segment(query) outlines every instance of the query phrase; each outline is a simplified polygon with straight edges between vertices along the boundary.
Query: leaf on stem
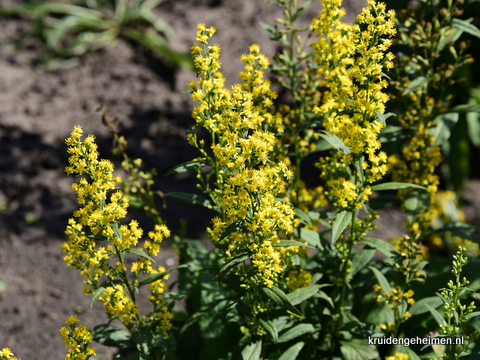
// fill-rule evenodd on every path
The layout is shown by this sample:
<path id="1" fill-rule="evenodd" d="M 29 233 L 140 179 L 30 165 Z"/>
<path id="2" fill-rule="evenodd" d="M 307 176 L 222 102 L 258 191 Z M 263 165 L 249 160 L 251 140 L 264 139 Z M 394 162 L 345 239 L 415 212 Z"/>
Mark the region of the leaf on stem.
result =
<path id="1" fill-rule="evenodd" d="M 242 351 L 242 356 L 243 360 L 259 360 L 260 358 L 261 351 L 262 347 L 262 340 L 260 340 L 255 343 L 250 344 L 245 347 Z"/>
<path id="2" fill-rule="evenodd" d="M 150 256 L 143 251 L 135 248 L 130 248 L 126 250 L 125 251 L 125 252 L 134 254 L 145 258 L 150 260 L 155 263 L 157 262 Z"/>
<path id="3" fill-rule="evenodd" d="M 452 18 L 453 25 L 451 25 L 455 28 L 459 29 L 460 31 L 465 32 L 478 38 L 480 38 L 480 31 L 475 25 L 471 24 L 472 18 L 466 20 L 462 20 L 457 18 Z"/>
<path id="4" fill-rule="evenodd" d="M 363 238 L 362 241 L 364 244 L 378 251 L 384 255 L 388 257 L 392 256 L 393 253 L 397 252 L 393 245 L 381 239 L 373 238 Z"/>
<path id="5" fill-rule="evenodd" d="M 180 192 L 171 192 L 164 195 L 167 196 L 172 197 L 185 202 L 195 205 L 200 205 L 209 208 L 212 206 L 210 200 L 207 199 L 199 195 L 195 194 Z"/>
<path id="6" fill-rule="evenodd" d="M 264 288 L 262 289 L 267 296 L 268 297 L 279 306 L 291 312 L 300 316 L 304 316 L 303 315 L 289 300 L 286 294 L 280 289 L 274 286 L 270 287 L 272 288 Z"/>
<path id="7" fill-rule="evenodd" d="M 301 351 L 305 344 L 304 342 L 298 342 L 289 348 L 280 356 L 279 360 L 296 360 L 299 353 Z"/>
<path id="8" fill-rule="evenodd" d="M 376 278 L 384 293 L 390 292 L 390 285 L 388 281 L 384 275 L 376 268 L 372 266 L 368 267 L 373 271 Z"/>
<path id="9" fill-rule="evenodd" d="M 195 161 L 191 161 L 180 164 L 171 169 L 164 174 L 164 177 L 167 176 L 174 174 L 186 172 L 203 168 L 204 167 L 208 165 L 203 161 L 199 161 L 197 160 Z"/>
<path id="10" fill-rule="evenodd" d="M 412 188 L 421 189 L 426 191 L 427 190 L 425 187 L 415 184 L 411 183 L 393 182 L 388 182 L 386 183 L 378 184 L 371 187 L 371 191 L 375 191 L 394 190 L 406 188 Z"/>
<path id="11" fill-rule="evenodd" d="M 442 316 L 437 310 L 427 303 L 424 303 L 424 305 L 433 316 L 439 326 L 443 325 L 445 322 L 444 318 Z"/>
<path id="12" fill-rule="evenodd" d="M 105 293 L 106 289 L 102 286 L 97 289 L 92 296 L 91 302 L 90 303 L 90 307 L 94 306 L 93 305 L 98 299 L 100 297 Z"/>
<path id="13" fill-rule="evenodd" d="M 310 286 L 299 288 L 295 290 L 288 294 L 287 295 L 288 300 L 289 300 L 292 305 L 297 305 L 301 303 L 316 294 L 322 286 L 320 285 L 310 285 Z"/>
<path id="14" fill-rule="evenodd" d="M 314 332 L 315 330 L 314 326 L 311 324 L 307 324 L 303 323 L 297 325 L 292 328 L 289 329 L 281 335 L 278 339 L 278 343 L 281 343 L 289 341 L 305 334 Z"/>
<path id="15" fill-rule="evenodd" d="M 261 325 L 267 332 L 270 336 L 275 344 L 277 343 L 278 339 L 278 332 L 275 326 L 271 320 L 268 320 L 266 321 L 262 319 L 259 319 L 259 321 Z"/>
<path id="16" fill-rule="evenodd" d="M 350 150 L 336 134 L 331 133 L 324 130 L 323 130 L 319 132 L 319 136 L 326 140 L 330 145 L 332 145 L 335 149 L 343 151 L 346 155 L 350 154 Z"/>
<path id="17" fill-rule="evenodd" d="M 219 271 L 218 276 L 222 276 L 226 273 L 231 269 L 244 261 L 249 257 L 249 253 L 241 253 L 225 264 L 223 265 Z"/>
<path id="18" fill-rule="evenodd" d="M 150 274 L 148 275 L 140 281 L 138 286 L 139 288 L 143 286 L 151 283 L 155 281 L 163 279 L 166 276 L 172 272 L 172 271 L 177 269 L 189 267 L 189 264 L 184 264 L 177 266 L 163 272 L 158 273 L 154 274 Z"/>
<path id="19" fill-rule="evenodd" d="M 429 81 L 426 77 L 422 76 L 419 76 L 411 82 L 407 88 L 402 94 L 402 96 L 404 96 L 413 91 L 419 88 L 426 88 L 427 84 L 428 86 Z"/>
<path id="20" fill-rule="evenodd" d="M 352 218 L 352 213 L 349 211 L 345 210 L 341 212 L 336 214 L 332 226 L 332 243 L 335 244 L 335 243 L 348 225 L 351 222 Z"/>
<path id="21" fill-rule="evenodd" d="M 374 110 L 374 112 L 377 116 L 377 117 L 386 127 L 386 121 L 389 117 L 394 116 L 396 116 L 396 114 L 391 112 L 386 114 L 382 114 L 380 111 L 376 110 Z"/>
<path id="22" fill-rule="evenodd" d="M 274 247 L 288 247 L 295 246 L 306 247 L 314 249 L 318 249 L 318 247 L 312 246 L 308 244 L 303 243 L 298 241 L 290 240 L 281 240 L 275 244 Z"/>

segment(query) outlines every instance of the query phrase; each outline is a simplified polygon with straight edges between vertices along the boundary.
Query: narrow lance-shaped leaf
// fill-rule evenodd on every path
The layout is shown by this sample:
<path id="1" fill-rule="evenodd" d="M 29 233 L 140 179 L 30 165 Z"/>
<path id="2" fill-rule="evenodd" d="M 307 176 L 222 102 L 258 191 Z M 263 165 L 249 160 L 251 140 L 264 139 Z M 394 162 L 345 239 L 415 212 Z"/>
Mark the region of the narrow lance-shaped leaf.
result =
<path id="1" fill-rule="evenodd" d="M 279 306 L 291 312 L 300 316 L 304 315 L 292 304 L 291 303 L 284 292 L 280 289 L 274 286 L 270 287 L 272 288 L 263 288 L 264 293 L 273 301 Z"/>
<path id="2" fill-rule="evenodd" d="M 296 360 L 298 356 L 298 355 L 306 343 L 302 342 L 298 342 L 289 348 L 280 356 L 279 360 Z"/>
<path id="3" fill-rule="evenodd" d="M 90 305 L 91 308 L 95 302 L 105 293 L 106 289 L 103 287 L 99 287 L 94 293 L 91 300 Z"/>
<path id="4" fill-rule="evenodd" d="M 259 321 L 262 327 L 265 329 L 272 339 L 274 343 L 277 343 L 278 337 L 278 332 L 275 326 L 271 320 L 268 320 L 266 321 L 262 319 L 259 319 Z"/>
<path id="5" fill-rule="evenodd" d="M 389 117 L 394 116 L 396 116 L 396 114 L 392 113 L 383 114 L 379 111 L 378 110 L 374 110 L 374 112 L 379 120 L 386 126 L 386 121 Z"/>
<path id="6" fill-rule="evenodd" d="M 337 135 L 323 130 L 319 132 L 319 135 L 334 147 L 335 149 L 343 151 L 346 155 L 350 154 L 350 150 Z"/>
<path id="7" fill-rule="evenodd" d="M 154 274 L 150 274 L 148 275 L 140 281 L 138 286 L 139 288 L 143 286 L 151 283 L 155 281 L 163 279 L 166 276 L 172 272 L 172 271 L 177 269 L 189 267 L 189 265 L 187 264 L 184 264 L 177 266 L 166 271 Z"/>
<path id="8" fill-rule="evenodd" d="M 446 322 L 442 316 L 437 310 L 427 303 L 424 304 L 424 305 L 430 312 L 433 316 L 435 320 L 439 326 L 444 325 L 442 324 Z"/>
<path id="9" fill-rule="evenodd" d="M 352 219 L 352 213 L 346 210 L 345 210 L 337 214 L 336 214 L 336 215 L 332 225 L 332 242 L 335 243 L 348 225 L 351 221 Z"/>
<path id="10" fill-rule="evenodd" d="M 427 190 L 425 187 L 415 184 L 410 183 L 394 182 L 388 182 L 386 183 L 385 183 L 374 185 L 371 188 L 372 191 L 376 191 L 393 190 L 408 188 L 414 188 L 418 189 Z"/>
<path id="11" fill-rule="evenodd" d="M 186 172 L 203 168 L 207 165 L 204 161 L 200 161 L 196 160 L 197 161 L 191 161 L 180 164 L 171 169 L 164 174 L 164 176 L 168 176 L 173 174 Z"/>
<path id="12" fill-rule="evenodd" d="M 453 18 L 452 20 L 453 24 L 453 27 L 470 34 L 478 38 L 480 38 L 480 31 L 475 25 L 471 24 L 472 18 L 466 20 L 462 20 L 457 18 Z"/>
<path id="13" fill-rule="evenodd" d="M 390 285 L 388 281 L 384 275 L 376 268 L 371 266 L 372 267 L 368 267 L 374 272 L 374 274 L 379 284 L 382 288 L 382 289 L 386 294 L 386 292 L 390 292 Z"/>
<path id="14" fill-rule="evenodd" d="M 320 285 L 311 285 L 309 286 L 300 288 L 295 290 L 288 294 L 287 295 L 288 300 L 290 301 L 292 305 L 297 305 L 301 303 L 314 295 L 318 292 L 321 287 Z"/>
<path id="15" fill-rule="evenodd" d="M 262 340 L 260 340 L 255 343 L 250 344 L 245 347 L 242 352 L 242 356 L 243 360 L 259 360 L 261 352 L 262 346 Z"/>
<path id="16" fill-rule="evenodd" d="M 302 323 L 297 325 L 292 328 L 289 329 L 281 335 L 278 339 L 278 343 L 281 343 L 289 341 L 305 334 L 314 332 L 316 330 L 315 329 L 312 324 L 306 324 Z"/>
<path id="17" fill-rule="evenodd" d="M 428 85 L 429 81 L 426 77 L 420 76 L 419 76 L 411 82 L 407 88 L 402 94 L 402 96 L 404 96 L 413 91 L 417 89 L 422 87 L 424 88 Z"/>
<path id="18" fill-rule="evenodd" d="M 195 194 L 186 193 L 180 192 L 171 192 L 166 194 L 165 195 L 165 196 L 172 197 L 185 202 L 195 205 L 200 205 L 208 208 L 212 206 L 210 201 L 207 199 L 199 195 Z"/>

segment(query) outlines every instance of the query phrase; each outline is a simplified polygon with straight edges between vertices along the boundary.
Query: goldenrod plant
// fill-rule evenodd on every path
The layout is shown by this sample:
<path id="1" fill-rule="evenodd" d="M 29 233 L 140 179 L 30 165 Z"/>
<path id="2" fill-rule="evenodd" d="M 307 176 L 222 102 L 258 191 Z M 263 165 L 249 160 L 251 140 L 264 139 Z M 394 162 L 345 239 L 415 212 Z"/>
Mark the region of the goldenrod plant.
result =
<path id="1" fill-rule="evenodd" d="M 21 16 L 32 20 L 32 30 L 29 37 L 38 39 L 44 43 L 46 50 L 41 59 L 51 70 L 61 66 L 73 66 L 79 63 L 79 57 L 91 51 L 97 50 L 107 46 L 114 46 L 120 38 L 136 42 L 165 59 L 174 67 L 181 67 L 192 68 L 191 57 L 175 49 L 169 42 L 173 38 L 174 32 L 170 25 L 155 14 L 152 10 L 166 0 L 117 0 L 112 2 L 103 0 L 56 0 L 43 2 L 19 4 L 9 7 L 0 7 L 0 16 Z"/>
<path id="2" fill-rule="evenodd" d="M 419 192 L 414 189 L 399 190 L 399 194 L 409 215 L 407 219 L 407 226 L 411 232 L 426 235 L 432 232 L 434 217 L 435 198 L 439 184 L 438 168 L 442 160 L 442 153 L 448 156 L 450 151 L 455 151 L 448 142 L 452 131 L 462 114 L 477 110 L 475 106 L 467 105 L 453 106 L 454 95 L 458 88 L 457 83 L 467 80 L 458 78 L 459 71 L 474 60 L 468 52 L 468 43 L 460 36 L 464 33 L 480 38 L 480 31 L 471 23 L 472 19 L 464 20 L 460 18 L 463 0 L 453 1 L 422 1 L 401 13 L 398 19 L 399 34 L 395 42 L 397 49 L 396 66 L 390 71 L 392 94 L 391 108 L 398 113 L 397 124 L 400 128 L 390 127 L 387 139 L 404 138 L 395 144 L 401 147 L 397 153 L 391 155 L 389 159 L 390 170 L 394 181 L 407 181 L 427 187 L 428 192 Z M 464 155 L 458 154 L 456 162 L 462 161 Z M 447 180 L 451 177 L 447 173 Z"/>
<path id="3" fill-rule="evenodd" d="M 454 280 L 442 289 L 448 265 L 425 245 L 431 229 L 478 242 L 480 230 L 464 222 L 449 193 L 439 193 L 435 170 L 441 159 L 437 142 L 443 117 L 451 113 L 441 90 L 448 84 L 431 62 L 438 58 L 416 58 L 434 79 L 421 83 L 419 74 L 410 73 L 402 83 L 393 75 L 408 68 L 394 65 L 404 58 L 391 52 L 393 42 L 410 41 L 414 49 L 424 43 L 421 36 L 409 36 L 385 3 L 370 0 L 352 25 L 341 20 L 345 13 L 340 0 L 322 0 L 322 10 L 307 29 L 294 24 L 309 3 L 299 5 L 296 0 L 281 0 L 274 2 L 284 10 L 285 19 L 279 19 L 276 26 L 263 25 L 284 48 L 272 63 L 255 43 L 241 59 L 244 64 L 239 83 L 227 88 L 221 71 L 220 46 L 214 43 L 216 28 L 199 23 L 192 51 L 198 77 L 187 85 L 195 106 L 187 139 L 197 153 L 189 162 L 173 167 L 166 175 L 191 171 L 196 173 L 198 193 L 166 193 L 163 201 L 175 197 L 214 212 L 205 234 L 212 242 L 211 248 L 182 234 L 173 236 L 179 259 L 178 291 L 167 293 L 165 281 L 172 270 L 154 263 L 162 241 L 171 237 L 154 203 L 152 190 L 155 173 L 140 172 L 141 160 L 131 160 L 126 153 L 126 140 L 119 135 L 107 113 L 102 117 L 114 135 L 130 179 L 124 180 L 113 176 L 113 166 L 109 160 L 101 160 L 92 134 L 83 139 L 81 127 L 77 126 L 66 141 L 70 157 L 66 172 L 80 178 L 72 187 L 81 206 L 68 223 L 65 262 L 82 273 L 89 296 L 103 303 L 110 322 L 89 330 L 70 317 L 61 333 L 70 349 L 66 358 L 86 358 L 93 355 L 90 340 L 128 350 L 130 355 L 115 354 L 115 359 L 170 359 L 293 360 L 297 359 L 366 360 L 470 359 L 479 354 L 477 305 L 478 274 L 466 265 L 465 247 L 459 247 L 453 263 Z M 389 241 L 371 237 L 385 193 L 399 190 L 406 216 L 408 233 Z M 140 204 L 156 223 L 145 241 L 140 225 L 134 220 L 123 224 L 129 204 Z M 449 18 L 449 22 L 434 21 L 442 36 L 450 36 L 456 30 L 476 32 L 474 25 Z M 428 338 L 433 335 L 452 339 L 464 334 L 465 340 L 460 346 L 433 347 L 413 340 Z M 320 176 L 312 189 L 302 177 L 310 156 L 316 157 Z M 150 286 L 151 311 L 139 307 L 140 287 Z M 279 98 L 267 74 L 271 69 L 288 95 Z M 392 98 L 407 105 L 394 114 L 387 111 Z M 410 347 L 384 341 L 391 338 L 408 340 Z M 437 1 L 423 1 L 434 9 L 444 6 Z M 3 349 L 3 358 L 13 358 L 10 349 Z M 470 292 L 472 299 L 469 306 L 461 304 Z M 418 167 L 407 167 L 415 158 L 421 161 Z M 457 62 L 470 62 L 460 51 Z M 428 97 L 430 84 L 435 82 L 432 98 Z M 307 39 L 298 38 L 302 30 L 308 31 Z M 478 267 L 478 258 L 472 257 L 468 262 Z M 460 277 L 462 271 L 473 281 Z M 184 298 L 181 308 L 174 303 Z"/>

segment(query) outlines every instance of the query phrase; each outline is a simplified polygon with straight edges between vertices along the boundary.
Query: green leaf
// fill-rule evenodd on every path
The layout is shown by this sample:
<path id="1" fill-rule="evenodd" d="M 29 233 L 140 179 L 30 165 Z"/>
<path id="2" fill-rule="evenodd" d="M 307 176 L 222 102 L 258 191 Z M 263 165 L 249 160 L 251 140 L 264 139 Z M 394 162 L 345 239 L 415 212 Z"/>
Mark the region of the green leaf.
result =
<path id="1" fill-rule="evenodd" d="M 452 233 L 453 235 L 479 243 L 480 243 L 480 228 L 478 227 L 461 222 L 451 222 L 439 229 L 435 230 L 437 232 L 443 232 L 448 231 Z"/>
<path id="2" fill-rule="evenodd" d="M 321 285 L 310 285 L 310 286 L 299 288 L 295 290 L 288 294 L 287 295 L 288 300 L 289 300 L 292 305 L 297 305 L 301 303 L 314 295 L 318 292 L 321 287 Z"/>
<path id="3" fill-rule="evenodd" d="M 305 228 L 301 228 L 300 231 L 300 239 L 307 242 L 310 245 L 314 248 L 319 249 L 323 249 L 323 247 L 320 240 L 320 235 L 316 232 L 310 229 Z"/>
<path id="4" fill-rule="evenodd" d="M 164 174 L 164 177 L 167 176 L 174 174 L 186 172 L 203 168 L 204 167 L 208 165 L 203 161 L 190 161 L 178 165 L 168 171 Z"/>
<path id="5" fill-rule="evenodd" d="M 250 344 L 245 347 L 242 352 L 242 356 L 243 360 L 259 360 L 261 352 L 262 346 L 262 340 L 260 340 L 255 343 Z"/>
<path id="6" fill-rule="evenodd" d="M 134 345 L 131 339 L 131 336 L 129 332 L 112 325 L 107 324 L 103 324 L 94 327 L 90 330 L 94 341 L 106 346 L 121 348 L 130 348 Z"/>
<path id="7" fill-rule="evenodd" d="M 393 253 L 397 252 L 393 245 L 381 239 L 373 238 L 363 238 L 362 241 L 364 244 L 378 251 L 384 255 L 388 257 L 392 256 L 392 252 Z"/>
<path id="8" fill-rule="evenodd" d="M 418 301 L 413 304 L 409 310 L 409 312 L 413 315 L 417 315 L 425 313 L 429 311 L 429 310 L 425 305 L 427 304 L 434 308 L 436 308 L 442 305 L 443 303 L 442 299 L 437 296 L 433 296 L 431 297 L 427 297 L 422 299 Z"/>
<path id="9" fill-rule="evenodd" d="M 318 247 L 312 246 L 308 244 L 303 243 L 298 241 L 290 240 L 280 240 L 279 242 L 274 245 L 274 247 L 284 247 L 297 246 L 306 247 L 314 249 L 318 249 Z"/>
<path id="10" fill-rule="evenodd" d="M 388 280 L 385 277 L 381 271 L 376 268 L 372 266 L 368 267 L 373 271 L 378 283 L 382 288 L 383 292 L 388 292 L 392 291 L 390 289 L 391 287 Z"/>
<path id="11" fill-rule="evenodd" d="M 451 112 L 438 116 L 433 122 L 437 124 L 435 128 L 430 129 L 430 133 L 435 137 L 435 141 L 434 146 L 442 146 L 450 137 L 452 130 L 457 123 L 459 119 L 459 112 Z"/>
<path id="12" fill-rule="evenodd" d="M 328 296 L 325 292 L 321 291 L 318 292 L 318 293 L 313 296 L 316 298 L 322 299 L 328 302 L 332 309 L 335 308 L 333 301 L 330 296 Z"/>
<path id="13" fill-rule="evenodd" d="M 443 325 L 446 322 L 442 316 L 437 310 L 427 303 L 424 304 L 424 305 L 430 312 L 433 316 L 439 326 Z"/>
<path id="14" fill-rule="evenodd" d="M 350 275 L 352 278 L 370 262 L 374 255 L 375 255 L 376 251 L 375 249 L 362 249 L 356 253 L 352 260 L 353 265 L 352 268 Z"/>
<path id="15" fill-rule="evenodd" d="M 259 319 L 259 321 L 262 326 L 267 332 L 270 336 L 275 344 L 277 343 L 278 339 L 278 332 L 275 326 L 271 320 L 268 320 L 266 321 L 262 319 Z"/>
<path id="16" fill-rule="evenodd" d="M 352 217 L 352 213 L 349 211 L 345 210 L 341 212 L 336 214 L 332 225 L 332 243 L 335 244 L 335 243 L 348 225 L 351 221 Z"/>
<path id="17" fill-rule="evenodd" d="M 457 41 L 460 36 L 462 35 L 462 31 L 461 31 L 457 28 L 446 26 L 441 36 L 437 45 L 436 52 L 441 52 L 449 43 Z"/>
<path id="18" fill-rule="evenodd" d="M 480 111 L 480 104 L 461 104 L 463 105 L 459 105 L 455 106 L 449 110 L 449 112 L 462 113 L 472 113 L 470 112 L 479 113 Z"/>
<path id="19" fill-rule="evenodd" d="M 402 96 L 404 96 L 413 91 L 417 89 L 423 87 L 424 89 L 428 85 L 429 81 L 426 77 L 422 76 L 419 76 L 411 82 L 407 88 L 402 94 Z"/>
<path id="20" fill-rule="evenodd" d="M 119 223 L 115 222 L 111 225 L 111 227 L 113 230 L 115 235 L 118 239 L 123 240 L 123 235 L 119 228 L 118 224 Z"/>
<path id="21" fill-rule="evenodd" d="M 399 189 L 410 188 L 415 188 L 424 190 L 428 190 L 424 187 L 416 184 L 409 183 L 395 182 L 386 182 L 388 183 L 384 183 L 372 186 L 371 189 L 373 191 L 395 190 Z"/>
<path id="22" fill-rule="evenodd" d="M 277 34 L 275 28 L 261 21 L 259 22 L 261 26 L 261 27 L 265 29 L 270 35 L 272 38 L 276 37 Z"/>
<path id="23" fill-rule="evenodd" d="M 410 137 L 409 133 L 410 132 L 399 126 L 396 126 L 388 125 L 383 129 L 382 129 L 379 135 L 379 140 L 383 143 L 391 142 L 395 142 L 402 139 Z"/>
<path id="24" fill-rule="evenodd" d="M 335 149 L 343 151 L 345 154 L 349 154 L 350 150 L 337 135 L 323 130 L 319 132 L 319 135 L 334 147 Z"/>
<path id="25" fill-rule="evenodd" d="M 249 254 L 247 253 L 241 253 L 233 258 L 233 259 L 224 264 L 219 271 L 219 276 L 221 276 L 225 273 L 229 271 L 229 270 L 245 261 L 249 256 Z"/>
<path id="26" fill-rule="evenodd" d="M 473 19 L 474 18 L 471 18 L 466 20 L 462 20 L 457 18 L 453 18 L 452 20 L 453 24 L 452 26 L 464 32 L 474 36 L 478 38 L 480 38 L 480 30 L 474 25 L 470 23 Z"/>
<path id="27" fill-rule="evenodd" d="M 232 223 L 233 224 L 228 225 L 222 234 L 219 240 L 222 240 L 229 236 L 232 233 L 240 231 L 245 228 L 246 224 L 245 220 L 237 220 Z"/>
<path id="28" fill-rule="evenodd" d="M 368 360 L 375 359 L 379 358 L 378 349 L 373 345 L 368 345 L 367 340 L 361 339 L 353 339 L 347 342 L 345 341 L 340 342 L 341 346 L 340 349 L 343 355 L 343 359 L 354 360 Z"/>
<path id="29" fill-rule="evenodd" d="M 477 312 L 473 312 L 466 315 L 466 318 L 469 319 L 479 316 L 480 316 L 480 311 L 475 311 Z"/>
<path id="30" fill-rule="evenodd" d="M 150 274 L 148 275 L 140 281 L 138 286 L 139 288 L 143 286 L 151 283 L 155 281 L 163 279 L 166 276 L 172 272 L 172 271 L 177 269 L 189 267 L 189 265 L 187 264 L 184 264 L 177 266 L 163 272 L 154 274 Z"/>
<path id="31" fill-rule="evenodd" d="M 296 10 L 295 14 L 293 14 L 291 21 L 293 22 L 297 20 L 306 9 L 310 6 L 311 2 L 311 0 L 307 0 Z"/>
<path id="32" fill-rule="evenodd" d="M 391 112 L 386 114 L 382 114 L 380 111 L 376 110 L 374 110 L 374 112 L 377 116 L 377 117 L 386 127 L 386 121 L 389 117 L 394 116 L 396 116 L 396 114 Z"/>
<path id="33" fill-rule="evenodd" d="M 304 316 L 303 315 L 293 304 L 292 305 L 285 293 L 280 289 L 274 286 L 270 287 L 272 288 L 264 288 L 262 289 L 267 296 L 279 306 L 291 312 L 300 316 Z"/>
<path id="34" fill-rule="evenodd" d="M 278 360 L 296 360 L 299 353 L 301 351 L 305 344 L 304 342 L 299 342 L 295 344 L 294 344 L 283 353 Z"/>
<path id="35" fill-rule="evenodd" d="M 415 190 L 408 193 L 404 202 L 404 206 L 406 213 L 407 220 L 409 224 L 414 224 L 415 220 L 419 213 L 423 212 L 428 206 L 429 202 L 430 195 L 426 192 L 419 192 Z"/>
<path id="36" fill-rule="evenodd" d="M 103 287 L 99 287 L 94 293 L 92 296 L 91 302 L 90 303 L 90 307 L 94 306 L 93 305 L 98 299 L 100 297 L 105 293 L 106 289 Z"/>
<path id="37" fill-rule="evenodd" d="M 310 225 L 312 225 L 312 222 L 310 216 L 306 213 L 300 209 L 296 208 L 295 209 L 295 214 L 296 216 L 307 224 Z"/>
<path id="38" fill-rule="evenodd" d="M 310 324 L 301 323 L 285 331 L 278 339 L 278 343 L 281 343 L 289 341 L 305 334 L 314 332 L 315 330 L 314 325 Z"/>
<path id="39" fill-rule="evenodd" d="M 135 248 L 130 248 L 126 250 L 125 251 L 125 252 L 134 254 L 145 258 L 150 260 L 155 263 L 157 262 L 150 256 L 143 251 Z"/>
<path id="40" fill-rule="evenodd" d="M 480 146 L 480 113 L 474 112 L 470 112 L 466 114 L 466 118 L 468 127 L 468 131 L 467 132 L 470 140 L 473 144 L 475 147 L 479 148 Z M 479 111 L 480 109 L 480 104 L 479 106 Z"/>
<path id="41" fill-rule="evenodd" d="M 195 205 L 200 205 L 209 208 L 212 206 L 210 201 L 201 196 L 194 194 L 179 192 L 170 192 L 165 195 L 165 196 L 169 196 L 188 203 Z"/>

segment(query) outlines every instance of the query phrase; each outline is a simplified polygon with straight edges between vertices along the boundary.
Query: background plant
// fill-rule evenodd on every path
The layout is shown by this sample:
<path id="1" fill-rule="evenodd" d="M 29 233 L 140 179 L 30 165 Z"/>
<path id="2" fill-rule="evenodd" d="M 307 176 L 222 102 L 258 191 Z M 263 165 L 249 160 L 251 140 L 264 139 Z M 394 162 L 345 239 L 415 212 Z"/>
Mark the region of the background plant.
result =
<path id="1" fill-rule="evenodd" d="M 78 64 L 78 58 L 88 52 L 100 49 L 107 46 L 113 46 L 121 38 L 138 43 L 153 52 L 168 60 L 173 67 L 192 67 L 191 57 L 176 50 L 169 42 L 174 34 L 173 29 L 152 11 L 165 0 L 117 0 L 112 2 L 103 0 L 88 0 L 84 1 L 70 0 L 20 4 L 10 7 L 0 7 L 0 16 L 21 16 L 32 20 L 32 31 L 28 37 L 38 39 L 45 45 L 46 51 L 41 60 L 45 62 L 51 70 L 59 66 L 69 66 Z"/>

